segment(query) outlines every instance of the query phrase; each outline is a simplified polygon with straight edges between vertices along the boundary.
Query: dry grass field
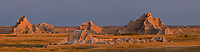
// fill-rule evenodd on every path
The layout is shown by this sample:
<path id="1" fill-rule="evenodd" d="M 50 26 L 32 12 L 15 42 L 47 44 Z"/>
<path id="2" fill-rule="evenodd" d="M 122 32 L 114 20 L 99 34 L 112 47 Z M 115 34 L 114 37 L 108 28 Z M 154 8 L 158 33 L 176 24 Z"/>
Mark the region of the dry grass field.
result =
<path id="1" fill-rule="evenodd" d="M 58 42 L 65 39 L 64 38 L 69 34 L 16 34 L 0 34 L 0 52 L 12 52 L 10 51 L 17 52 L 54 52 L 134 52 L 132 51 L 139 52 L 190 52 L 188 51 L 195 52 L 200 52 L 200 35 L 127 35 L 123 36 L 119 35 L 118 36 L 106 35 L 94 35 L 92 36 L 98 38 L 103 39 L 122 38 L 146 38 L 156 36 L 162 37 L 166 37 L 166 39 L 169 39 L 173 41 L 175 43 L 133 43 L 115 44 L 81 44 L 63 45 L 49 45 L 47 44 Z M 45 44 L 47 48 L 43 48 L 43 47 Z"/>

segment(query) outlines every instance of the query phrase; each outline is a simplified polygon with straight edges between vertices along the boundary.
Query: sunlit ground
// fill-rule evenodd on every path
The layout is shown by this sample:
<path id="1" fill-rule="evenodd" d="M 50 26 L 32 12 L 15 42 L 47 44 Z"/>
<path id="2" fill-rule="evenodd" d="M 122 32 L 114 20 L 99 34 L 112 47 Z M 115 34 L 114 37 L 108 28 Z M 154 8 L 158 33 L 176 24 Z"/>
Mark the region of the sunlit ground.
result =
<path id="1" fill-rule="evenodd" d="M 69 51 L 78 52 L 82 51 L 91 52 L 126 52 L 138 51 L 143 52 L 141 51 L 147 52 L 145 51 L 151 52 L 155 52 L 155 51 L 159 52 L 164 51 L 168 52 L 169 51 L 182 52 L 195 51 L 199 52 L 200 50 L 200 46 L 199 48 L 200 42 L 200 35 L 164 35 L 126 35 L 124 36 L 120 35 L 116 36 L 108 35 L 94 35 L 92 36 L 97 38 L 104 39 L 121 38 L 144 38 L 156 36 L 162 37 L 166 37 L 166 39 L 169 39 L 173 41 L 175 43 L 133 43 L 115 44 L 81 44 L 63 45 L 48 45 L 51 43 L 59 42 L 65 38 L 68 34 L 16 34 L 0 34 L 0 52 L 5 51 L 5 52 L 10 51 L 28 51 L 26 52 L 32 51 L 36 52 L 37 51 L 45 51 L 50 52 L 48 51 L 56 52 L 54 51 L 61 52 Z M 46 48 L 43 48 L 44 45 L 47 45 Z"/>

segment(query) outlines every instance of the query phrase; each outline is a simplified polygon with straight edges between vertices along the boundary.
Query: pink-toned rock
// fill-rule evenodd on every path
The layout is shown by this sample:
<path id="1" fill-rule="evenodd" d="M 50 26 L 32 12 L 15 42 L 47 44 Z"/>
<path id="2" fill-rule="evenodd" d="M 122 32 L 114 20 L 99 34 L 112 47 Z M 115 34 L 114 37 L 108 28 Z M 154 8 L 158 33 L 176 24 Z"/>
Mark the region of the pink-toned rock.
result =
<path id="1" fill-rule="evenodd" d="M 54 26 L 50 24 L 42 23 L 40 23 L 37 27 L 39 28 L 42 33 L 58 33 L 55 29 L 54 31 Z"/>
<path id="2" fill-rule="evenodd" d="M 70 28 L 66 27 L 57 27 L 59 26 L 53 28 L 60 33 L 70 33 L 68 32 L 73 33 L 71 32 L 70 31 L 71 28 L 69 27 Z M 75 28 L 75 30 L 76 30 L 76 29 Z"/>
<path id="3" fill-rule="evenodd" d="M 98 25 L 93 24 L 93 23 L 90 19 L 89 23 L 82 23 L 82 24 L 79 28 L 79 29 L 87 31 L 89 33 L 101 33 L 101 32 L 103 28 L 101 27 L 96 26 Z"/>
<path id="4" fill-rule="evenodd" d="M 63 44 L 61 45 L 74 44 L 94 44 L 105 43 L 105 42 L 99 39 L 93 37 L 84 30 L 77 30 L 75 31 L 66 37 L 63 41 L 55 43 L 54 42 L 53 45 L 58 45 Z M 51 44 L 51 45 L 52 45 L 52 44 Z"/>
<path id="5" fill-rule="evenodd" d="M 165 26 L 161 21 L 160 18 L 153 18 L 151 14 L 152 13 L 144 13 L 140 18 L 135 21 L 129 20 L 131 21 L 127 24 L 129 25 L 126 25 L 124 29 L 119 30 L 119 33 L 134 33 L 149 34 L 160 34 L 164 35 L 169 34 L 174 34 L 170 31 L 172 30 L 168 30 L 170 29 L 166 27 Z"/>
<path id="6" fill-rule="evenodd" d="M 36 25 L 32 24 L 27 20 L 26 16 L 21 17 L 21 15 L 19 21 L 18 19 L 16 25 L 12 26 L 14 27 L 14 33 L 17 34 L 21 34 L 34 33 L 41 33 L 39 29 L 38 29 Z"/>
<path id="7" fill-rule="evenodd" d="M 170 31 L 171 29 L 173 33 L 178 35 L 183 34 L 185 33 L 179 28 L 170 28 Z"/>

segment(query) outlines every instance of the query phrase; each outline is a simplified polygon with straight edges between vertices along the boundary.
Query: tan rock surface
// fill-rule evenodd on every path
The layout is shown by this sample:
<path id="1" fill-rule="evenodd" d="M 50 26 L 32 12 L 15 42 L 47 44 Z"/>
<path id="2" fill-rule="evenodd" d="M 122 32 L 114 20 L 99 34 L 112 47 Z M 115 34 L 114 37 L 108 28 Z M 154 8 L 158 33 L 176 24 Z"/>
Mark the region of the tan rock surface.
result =
<path id="1" fill-rule="evenodd" d="M 58 33 L 56 32 L 58 31 L 54 30 L 54 26 L 50 24 L 42 23 L 40 23 L 37 27 L 39 28 L 42 33 Z"/>
<path id="2" fill-rule="evenodd" d="M 55 26 L 54 29 L 58 31 L 60 33 L 71 33 L 78 29 L 80 27 L 76 26 Z"/>
<path id="3" fill-rule="evenodd" d="M 173 43 L 171 40 L 167 39 L 164 38 L 166 37 L 151 37 L 151 39 L 144 39 L 140 40 L 136 38 L 136 39 L 129 38 L 125 38 L 119 39 L 120 38 L 115 38 L 110 41 L 108 41 L 108 44 L 116 44 L 129 43 L 158 43 L 156 42 L 165 43 L 169 42 Z"/>
<path id="4" fill-rule="evenodd" d="M 184 32 L 179 28 L 170 28 L 170 31 L 171 29 L 173 33 L 179 35 L 184 34 Z M 189 28 L 188 30 L 190 30 Z"/>
<path id="5" fill-rule="evenodd" d="M 66 37 L 63 41 L 55 43 L 51 43 L 50 45 L 63 45 L 78 44 L 116 44 L 131 43 L 172 43 L 174 42 L 168 39 L 165 39 L 165 37 L 152 37 L 149 39 L 144 39 L 140 40 L 136 38 L 135 39 L 131 38 L 115 38 L 110 40 L 104 39 L 98 39 L 93 37 L 85 31 L 83 30 L 77 30 L 73 33 L 72 33 Z"/>
<path id="6" fill-rule="evenodd" d="M 82 23 L 82 24 L 79 28 L 79 29 L 84 30 L 85 30 L 89 33 L 100 33 L 101 32 L 103 28 L 98 26 L 92 23 L 94 22 L 91 21 L 91 19 L 89 23 Z"/>
<path id="7" fill-rule="evenodd" d="M 18 19 L 16 25 L 12 26 L 14 27 L 14 33 L 16 34 L 20 34 L 33 33 L 41 33 L 39 29 L 38 29 L 36 25 L 32 24 L 27 20 L 26 16 L 21 17 L 21 15 L 19 21 Z"/>
<path id="8" fill-rule="evenodd" d="M 170 28 L 165 27 L 165 25 L 161 22 L 160 18 L 153 18 L 151 14 L 149 13 L 144 13 L 140 18 L 135 21 L 130 20 L 130 21 L 127 26 L 123 29 L 119 30 L 119 33 L 134 33 L 149 34 L 164 34 L 162 35 L 169 34 L 174 34 L 168 29 Z"/>
<path id="9" fill-rule="evenodd" d="M 93 37 L 84 30 L 77 30 L 75 31 L 69 35 L 62 41 L 61 42 L 53 43 L 53 45 L 59 45 L 62 44 L 60 45 L 74 44 L 97 44 L 103 42 L 102 40 L 98 39 Z"/>

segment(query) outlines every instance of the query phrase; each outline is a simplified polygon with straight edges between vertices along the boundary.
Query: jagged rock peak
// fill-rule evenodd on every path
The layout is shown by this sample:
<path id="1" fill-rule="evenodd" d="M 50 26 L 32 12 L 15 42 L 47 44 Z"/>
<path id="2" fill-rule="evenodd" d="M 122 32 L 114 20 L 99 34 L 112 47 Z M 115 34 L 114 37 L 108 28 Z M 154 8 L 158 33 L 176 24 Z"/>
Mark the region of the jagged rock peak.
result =
<path id="1" fill-rule="evenodd" d="M 30 24 L 30 23 L 26 17 L 25 14 L 22 18 L 20 15 L 20 17 L 17 21 L 17 23 L 13 26 L 16 27 L 20 24 L 22 23 L 26 23 Z"/>
<path id="2" fill-rule="evenodd" d="M 16 25 L 12 26 L 14 27 L 14 33 L 17 34 L 21 34 L 34 33 L 40 33 L 40 31 L 37 27 L 36 25 L 30 23 L 27 19 L 25 15 L 22 17 L 20 15 L 20 19 L 18 20 L 17 21 Z"/>
<path id="3" fill-rule="evenodd" d="M 151 13 L 144 13 L 147 17 L 152 16 Z"/>
<path id="4" fill-rule="evenodd" d="M 147 18 L 153 18 L 151 14 L 152 13 L 145 13 L 137 20 L 142 21 L 143 21 Z"/>
<path id="5" fill-rule="evenodd" d="M 38 26 L 43 25 L 49 25 L 46 23 L 42 23 L 38 24 Z"/>
<path id="6" fill-rule="evenodd" d="M 19 21 L 24 21 L 29 22 L 26 17 L 25 14 L 22 18 L 21 15 Z"/>
<path id="7" fill-rule="evenodd" d="M 129 20 L 131 21 L 127 24 L 129 25 L 125 25 L 127 26 L 123 29 L 119 30 L 119 33 L 134 33 L 149 34 L 164 34 L 162 35 L 169 34 L 174 34 L 166 27 L 165 26 L 160 19 L 161 18 L 153 18 L 151 14 L 152 13 L 144 13 L 140 18 L 135 21 Z"/>
<path id="8" fill-rule="evenodd" d="M 79 30 L 84 30 L 88 32 L 89 33 L 100 33 L 102 30 L 102 28 L 94 24 L 93 23 L 91 20 L 87 23 L 82 23 L 82 25 L 80 25 Z"/>
<path id="9" fill-rule="evenodd" d="M 145 13 L 141 16 L 148 17 L 152 16 L 151 13 Z"/>
<path id="10" fill-rule="evenodd" d="M 90 19 L 89 23 L 90 25 L 94 25 L 92 21 Z"/>

